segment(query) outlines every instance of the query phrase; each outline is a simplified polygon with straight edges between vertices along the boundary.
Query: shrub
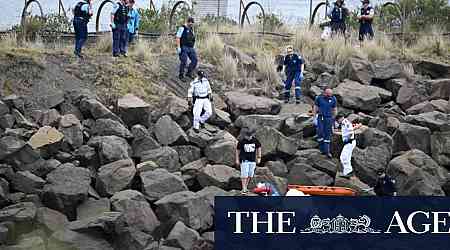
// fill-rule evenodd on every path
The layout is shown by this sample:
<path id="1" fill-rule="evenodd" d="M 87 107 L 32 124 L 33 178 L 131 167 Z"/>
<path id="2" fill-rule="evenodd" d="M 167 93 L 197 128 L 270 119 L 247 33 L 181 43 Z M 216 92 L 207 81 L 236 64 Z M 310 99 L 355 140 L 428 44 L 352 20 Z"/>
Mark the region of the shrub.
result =
<path id="1" fill-rule="evenodd" d="M 222 60 L 224 53 L 224 47 L 225 45 L 221 38 L 216 34 L 209 34 L 202 42 L 202 46 L 198 46 L 201 48 L 201 53 L 202 57 L 211 63 L 216 64 L 217 64 Z"/>
<path id="2" fill-rule="evenodd" d="M 233 84 L 235 83 L 239 76 L 238 67 L 238 61 L 228 54 L 225 54 L 224 58 L 221 61 L 219 71 L 220 69 L 222 79 L 227 82 Z"/>

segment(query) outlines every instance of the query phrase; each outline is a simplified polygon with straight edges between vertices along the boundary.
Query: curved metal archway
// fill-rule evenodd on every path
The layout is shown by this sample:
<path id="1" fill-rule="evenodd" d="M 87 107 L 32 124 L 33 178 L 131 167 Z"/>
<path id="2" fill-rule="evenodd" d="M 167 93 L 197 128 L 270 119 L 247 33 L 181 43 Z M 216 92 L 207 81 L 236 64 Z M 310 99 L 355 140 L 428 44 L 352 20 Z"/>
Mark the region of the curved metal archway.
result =
<path id="1" fill-rule="evenodd" d="M 173 23 L 173 18 L 175 14 L 178 7 L 184 4 L 185 5 L 187 5 L 189 9 L 192 9 L 192 4 L 190 2 L 186 1 L 179 1 L 175 3 L 170 13 L 169 20 L 169 30 L 172 30 L 174 24 Z"/>
<path id="2" fill-rule="evenodd" d="M 104 1 L 100 4 L 96 18 L 96 32 L 99 32 L 100 26 L 100 20 L 101 12 L 104 6 L 109 3 L 113 4 L 113 1 L 109 0 L 106 0 Z"/>
<path id="3" fill-rule="evenodd" d="M 247 12 L 249 8 L 253 5 L 255 5 L 259 6 L 262 12 L 263 16 L 263 34 L 265 31 L 265 24 L 266 20 L 265 17 L 266 17 L 264 8 L 263 7 L 259 2 L 253 1 L 249 3 L 245 6 L 245 7 L 243 12 L 240 18 L 240 25 L 242 29 L 244 27 L 245 17 L 247 16 Z"/>
<path id="4" fill-rule="evenodd" d="M 39 1 L 37 0 L 28 0 L 26 3 L 22 12 L 21 21 L 21 25 L 23 29 L 24 27 L 27 14 L 27 10 L 29 6 L 33 3 L 36 3 L 39 9 L 41 18 L 44 18 L 44 15 L 42 7 Z"/>
<path id="5" fill-rule="evenodd" d="M 404 18 L 402 14 L 401 7 L 398 3 L 391 2 L 387 2 L 383 4 L 380 9 L 380 15 L 381 19 L 384 17 L 385 13 L 384 14 L 384 9 L 388 7 L 393 7 L 396 12 L 396 18 L 397 16 L 400 20 L 400 24 L 401 26 L 400 28 L 403 32 Z"/>
<path id="6" fill-rule="evenodd" d="M 310 25 L 311 27 L 314 23 L 315 18 L 319 9 L 324 5 L 326 6 L 327 4 L 326 2 L 322 2 L 318 4 L 317 4 L 313 11 L 310 22 Z"/>

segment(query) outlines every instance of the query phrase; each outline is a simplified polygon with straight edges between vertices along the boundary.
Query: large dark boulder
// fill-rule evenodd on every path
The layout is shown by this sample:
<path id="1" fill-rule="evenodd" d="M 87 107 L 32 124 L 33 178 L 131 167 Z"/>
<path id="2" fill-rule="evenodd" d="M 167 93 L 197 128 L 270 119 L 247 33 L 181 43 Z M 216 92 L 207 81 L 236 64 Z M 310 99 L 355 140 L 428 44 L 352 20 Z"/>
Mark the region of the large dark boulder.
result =
<path id="1" fill-rule="evenodd" d="M 393 154 L 403 151 L 407 151 L 411 149 L 418 149 L 428 154 L 430 153 L 430 139 L 431 133 L 429 128 L 413 125 L 406 123 L 400 123 L 399 127 L 395 132 L 392 137 L 394 142 L 393 147 Z"/>
<path id="2" fill-rule="evenodd" d="M 307 164 L 303 163 L 297 163 L 289 163 L 290 169 L 288 176 L 288 183 L 291 184 L 303 185 L 324 186 L 333 185 L 334 180 L 331 176 L 326 173 L 315 168 Z"/>
<path id="3" fill-rule="evenodd" d="M 450 131 L 445 131 L 447 132 L 436 132 L 431 135 L 431 153 L 433 158 L 436 162 L 442 166 L 448 168 L 446 169 L 450 169 Z"/>
<path id="4" fill-rule="evenodd" d="M 66 226 L 70 223 L 69 222 L 66 215 L 63 214 L 58 211 L 45 207 L 41 207 L 37 209 L 36 219 L 36 223 L 37 221 L 39 227 L 47 231 L 45 232 L 50 232 L 52 233 L 61 230 Z"/>
<path id="5" fill-rule="evenodd" d="M 10 177 L 11 181 L 11 188 L 17 191 L 19 191 L 28 194 L 40 194 L 46 182 L 45 180 L 35 175 L 28 171 L 17 171 L 14 175 Z"/>
<path id="6" fill-rule="evenodd" d="M 44 191 L 42 201 L 47 207 L 54 209 L 63 213 L 71 220 L 76 219 L 76 207 L 88 197 L 88 192 L 91 181 L 90 171 L 86 169 L 62 165 L 48 174 L 46 179 L 47 183 L 44 187 Z"/>
<path id="7" fill-rule="evenodd" d="M 218 187 L 214 186 L 208 186 L 195 193 L 199 196 L 206 199 L 209 203 L 211 207 L 214 207 L 215 201 L 215 197 L 218 196 L 230 196 L 230 193 Z"/>
<path id="8" fill-rule="evenodd" d="M 122 212 L 128 225 L 132 226 L 138 230 L 151 234 L 160 224 L 159 220 L 155 215 L 150 205 L 146 200 L 143 194 L 137 191 L 133 190 L 125 190 L 115 194 L 111 198 L 112 211 Z"/>
<path id="9" fill-rule="evenodd" d="M 98 193 L 102 196 L 111 196 L 118 192 L 130 187 L 133 179 L 136 173 L 136 169 L 134 163 L 131 159 L 126 159 L 117 161 L 104 165 L 99 168 L 98 173 L 96 179 L 96 189 Z"/>
<path id="10" fill-rule="evenodd" d="M 347 79 L 358 82 L 365 85 L 370 85 L 371 81 L 375 74 L 375 70 L 373 64 L 366 60 L 358 58 L 351 58 L 347 60 L 344 66 L 339 73 L 339 77 L 341 81 Z"/>
<path id="11" fill-rule="evenodd" d="M 110 212 L 110 206 L 111 208 L 110 200 L 107 198 L 93 199 L 95 198 L 90 198 L 81 203 L 77 208 L 77 219 L 79 220 L 83 220 L 91 218 L 94 218 L 106 212 Z"/>
<path id="12" fill-rule="evenodd" d="M 140 177 L 142 185 L 142 193 L 151 201 L 155 201 L 160 199 L 167 195 L 178 192 L 188 190 L 188 189 L 182 178 L 180 176 L 173 174 L 162 168 L 159 168 L 152 171 L 147 171 L 140 173 Z"/>
<path id="13" fill-rule="evenodd" d="M 184 115 L 189 112 L 189 109 L 187 101 L 188 100 L 175 96 L 170 95 L 165 97 L 161 98 L 160 103 L 153 110 L 149 118 L 149 123 L 152 124 L 156 123 L 158 119 L 165 115 L 170 115 L 173 120 L 178 121 L 182 120 Z"/>
<path id="14" fill-rule="evenodd" d="M 239 182 L 240 176 L 239 171 L 234 168 L 224 165 L 207 165 L 198 173 L 197 178 L 198 181 L 202 187 L 212 186 L 216 186 L 223 189 L 228 190 L 232 189 L 232 182 Z"/>
<path id="15" fill-rule="evenodd" d="M 59 131 L 61 131 L 64 135 L 64 137 L 63 142 L 67 144 L 70 148 L 75 149 L 79 148 L 83 143 L 83 137 L 82 126 L 80 122 L 76 116 L 71 114 L 66 115 L 62 116 L 59 122 Z"/>
<path id="16" fill-rule="evenodd" d="M 155 162 L 159 167 L 164 168 L 170 172 L 175 172 L 179 170 L 181 166 L 178 153 L 173 148 L 167 147 L 162 147 L 160 148 L 143 152 L 142 155 L 141 160 L 142 162 L 151 161 Z"/>
<path id="17" fill-rule="evenodd" d="M 390 59 L 386 60 L 383 60 L 375 61 L 374 66 L 374 76 L 372 80 L 376 82 L 383 82 L 391 79 L 395 79 L 407 77 L 408 75 L 405 71 L 403 66 L 398 60 L 394 59 Z"/>
<path id="18" fill-rule="evenodd" d="M 186 134 L 180 126 L 174 121 L 172 119 L 169 115 L 165 115 L 160 118 L 157 122 L 154 127 L 154 132 L 159 143 L 166 146 L 171 145 L 180 145 L 187 144 L 188 138 Z"/>
<path id="19" fill-rule="evenodd" d="M 277 130 L 281 130 L 283 123 L 284 119 L 282 116 L 276 115 L 240 115 L 233 124 L 238 128 L 240 128 L 258 125 L 259 126 L 265 126 L 273 128 Z"/>
<path id="20" fill-rule="evenodd" d="M 420 74 L 429 76 L 434 79 L 441 78 L 450 78 L 450 65 L 440 62 L 435 62 L 425 59 L 418 62 L 413 65 L 414 69 L 414 71 Z"/>
<path id="21" fill-rule="evenodd" d="M 293 139 L 285 136 L 277 130 L 269 127 L 263 127 L 258 129 L 256 133 L 256 137 L 260 142 L 262 146 L 262 156 L 265 157 L 277 156 L 282 157 L 287 157 L 292 156 L 296 153 L 297 147 L 297 142 Z"/>
<path id="22" fill-rule="evenodd" d="M 133 136 L 129 130 L 121 123 L 117 121 L 110 119 L 100 119 L 96 120 L 95 125 L 92 129 L 91 133 L 95 136 L 111 136 L 113 135 L 127 139 L 129 139 Z"/>
<path id="23" fill-rule="evenodd" d="M 196 241 L 200 239 L 200 237 L 199 233 L 192 229 L 187 227 L 183 222 L 179 221 L 174 225 L 167 238 L 164 242 L 164 245 L 168 246 L 177 247 L 182 248 L 180 249 L 188 250 L 193 249 L 193 247 L 196 242 Z"/>
<path id="24" fill-rule="evenodd" d="M 406 110 L 411 107 L 424 101 L 429 100 L 429 91 L 427 86 L 426 85 L 425 81 L 419 80 L 411 80 L 413 81 L 408 81 L 404 84 L 402 86 L 399 90 L 396 98 L 396 102 L 405 110 Z"/>
<path id="25" fill-rule="evenodd" d="M 204 152 L 205 155 L 208 160 L 216 164 L 223 164 L 229 166 L 233 166 L 236 161 L 236 156 L 235 152 L 237 143 L 236 139 L 230 135 L 229 137 L 222 139 L 216 141 L 207 146 Z"/>
<path id="26" fill-rule="evenodd" d="M 386 172 L 391 176 L 395 178 L 399 195 L 445 195 L 441 187 L 441 186 L 445 184 L 448 174 L 446 170 L 440 166 L 430 157 L 420 150 L 415 149 L 393 159 L 389 164 Z"/>
<path id="27" fill-rule="evenodd" d="M 7 136 L 0 138 L 0 160 L 2 160 L 16 152 L 23 148 L 25 146 L 26 142 L 16 137 L 12 136 Z"/>
<path id="28" fill-rule="evenodd" d="M 144 124 L 148 119 L 150 109 L 150 105 L 138 97 L 131 94 L 126 94 L 126 95 L 118 99 L 118 108 L 119 114 L 123 121 L 129 126 L 140 123 Z"/>
<path id="29" fill-rule="evenodd" d="M 80 101 L 79 107 L 81 111 L 85 117 L 91 117 L 95 119 L 102 119 L 100 118 L 116 120 L 117 121 L 122 122 L 122 121 L 117 115 L 112 112 L 101 103 L 98 100 L 90 98 L 85 98 Z"/>
<path id="30" fill-rule="evenodd" d="M 209 229 L 213 224 L 213 210 L 206 199 L 190 191 L 183 191 L 172 194 L 166 196 L 155 203 L 157 207 L 156 212 L 161 222 L 164 223 L 173 225 L 178 221 L 182 221 L 187 226 L 195 230 L 201 230 L 203 231 Z"/>
<path id="31" fill-rule="evenodd" d="M 369 146 L 363 149 L 357 147 L 353 150 L 352 157 L 352 166 L 354 170 L 357 177 L 362 181 L 367 184 L 371 186 L 375 186 L 378 176 L 377 171 L 385 169 L 389 163 L 391 159 L 392 155 L 392 147 L 382 145 L 380 146 Z"/>
<path id="32" fill-rule="evenodd" d="M 382 103 L 382 100 L 387 101 L 391 98 L 392 94 L 388 91 L 381 88 L 375 86 L 371 86 L 363 85 L 359 83 L 354 81 L 346 80 L 334 89 L 335 94 L 339 102 L 341 102 L 343 107 L 371 112 L 377 109 L 378 105 Z"/>
<path id="33" fill-rule="evenodd" d="M 413 124 L 420 126 L 426 127 L 433 131 L 450 131 L 450 115 L 448 114 L 436 111 L 425 113 L 424 113 L 416 115 L 410 115 L 406 117 L 406 121 Z"/>
<path id="34" fill-rule="evenodd" d="M 183 166 L 189 163 L 197 160 L 201 158 L 201 149 L 195 146 L 189 145 L 183 145 L 181 146 L 174 146 L 173 149 L 178 153 L 180 160 L 180 161 Z"/>
<path id="35" fill-rule="evenodd" d="M 292 117 L 288 117 L 284 122 L 281 132 L 286 135 L 294 135 L 298 133 L 301 133 L 303 137 L 309 137 L 315 135 L 316 131 L 313 122 L 313 117 L 312 117 L 307 114 L 299 114 L 299 115 Z"/>
<path id="36" fill-rule="evenodd" d="M 101 250 L 115 250 L 112 246 L 106 239 L 101 236 L 97 234 L 93 234 L 79 233 L 72 231 L 68 229 L 64 229 L 56 232 L 52 234 L 48 241 L 47 250 L 75 249 L 80 250 L 88 250 L 92 249 Z"/>
<path id="37" fill-rule="evenodd" d="M 107 164 L 116 161 L 124 159 L 128 159 L 132 154 L 132 150 L 130 146 L 125 139 L 117 136 L 97 136 L 90 139 L 87 144 L 91 147 L 95 148 L 97 150 L 100 162 L 100 164 Z"/>
<path id="38" fill-rule="evenodd" d="M 275 115 L 279 113 L 281 109 L 281 102 L 265 97 L 250 95 L 246 93 L 234 91 L 225 93 L 225 100 L 228 106 L 230 112 L 232 116 L 237 117 L 241 115 L 258 114 L 270 114 Z"/>

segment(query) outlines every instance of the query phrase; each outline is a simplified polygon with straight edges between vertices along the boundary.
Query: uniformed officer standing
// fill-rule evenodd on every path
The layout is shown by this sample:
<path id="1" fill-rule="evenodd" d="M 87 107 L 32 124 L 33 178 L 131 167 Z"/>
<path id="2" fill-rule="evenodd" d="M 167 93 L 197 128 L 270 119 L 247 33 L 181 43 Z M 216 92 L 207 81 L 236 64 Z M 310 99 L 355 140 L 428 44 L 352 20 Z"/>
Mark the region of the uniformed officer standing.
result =
<path id="1" fill-rule="evenodd" d="M 348 15 L 348 10 L 345 6 L 344 4 L 344 0 L 337 0 L 329 9 L 327 15 L 331 20 L 331 29 L 333 33 L 340 33 L 345 34 L 346 30 L 346 19 Z"/>
<path id="2" fill-rule="evenodd" d="M 212 103 L 211 105 L 212 97 L 212 93 L 211 89 L 210 84 L 203 71 L 198 71 L 197 73 L 198 77 L 193 81 L 191 82 L 190 87 L 188 91 L 188 103 L 191 108 L 193 103 L 193 128 L 195 132 L 199 132 L 200 124 L 203 128 L 204 123 L 208 120 L 212 113 Z M 205 112 L 201 115 L 203 108 Z"/>
<path id="3" fill-rule="evenodd" d="M 359 32 L 359 41 L 363 41 L 366 36 L 370 39 L 372 39 L 374 35 L 373 29 L 372 27 L 372 23 L 374 15 L 374 9 L 369 4 L 369 0 L 363 0 L 362 2 L 363 4 L 362 9 L 361 7 L 360 12 L 357 17 L 360 23 Z"/>
<path id="4" fill-rule="evenodd" d="M 291 45 L 287 47 L 287 55 L 285 56 L 283 64 L 285 68 L 286 79 L 285 82 L 285 91 L 284 93 L 285 103 L 289 103 L 291 87 L 292 87 L 292 82 L 295 81 L 295 90 L 296 102 L 297 104 L 301 102 L 301 82 L 303 78 L 304 65 L 304 61 L 302 57 L 295 53 Z"/>
<path id="5" fill-rule="evenodd" d="M 317 140 L 319 143 L 319 148 L 322 153 L 323 154 L 332 159 L 330 152 L 330 144 L 331 140 L 332 128 L 334 121 L 333 117 L 337 114 L 337 101 L 332 92 L 331 88 L 326 88 L 323 93 L 315 98 L 315 103 L 313 111 L 314 117 L 317 113 Z"/>
<path id="6" fill-rule="evenodd" d="M 74 17 L 73 22 L 74 29 L 75 33 L 75 46 L 74 53 L 77 57 L 81 58 L 83 57 L 81 53 L 82 48 L 86 41 L 88 36 L 88 23 L 93 14 L 93 12 L 91 0 L 84 0 L 78 2 L 75 6 L 73 10 Z"/>
<path id="7" fill-rule="evenodd" d="M 341 176 L 345 178 L 349 178 L 353 176 L 353 169 L 351 163 L 351 159 L 353 150 L 356 146 L 356 142 L 354 130 L 353 125 L 350 121 L 345 118 L 343 113 L 341 111 L 335 118 L 341 129 L 342 135 L 343 144 L 344 144 L 340 157 L 340 159 L 343 169 Z"/>
<path id="8" fill-rule="evenodd" d="M 126 0 L 121 0 L 115 4 L 111 13 L 111 26 L 113 34 L 113 57 L 118 57 L 121 55 L 125 57 L 127 56 L 128 38 L 128 25 L 127 27 L 129 16 L 128 17 L 129 12 L 128 1 Z"/>
<path id="9" fill-rule="evenodd" d="M 176 35 L 177 53 L 179 56 L 180 61 L 179 76 L 180 80 L 184 80 L 184 75 L 185 69 L 187 62 L 187 60 L 189 57 L 190 63 L 188 67 L 186 77 L 193 78 L 192 74 L 195 69 L 197 65 L 198 60 L 197 59 L 197 55 L 194 47 L 196 39 L 195 40 L 195 35 L 193 31 L 194 17 L 189 17 L 184 25 L 179 28 Z"/>

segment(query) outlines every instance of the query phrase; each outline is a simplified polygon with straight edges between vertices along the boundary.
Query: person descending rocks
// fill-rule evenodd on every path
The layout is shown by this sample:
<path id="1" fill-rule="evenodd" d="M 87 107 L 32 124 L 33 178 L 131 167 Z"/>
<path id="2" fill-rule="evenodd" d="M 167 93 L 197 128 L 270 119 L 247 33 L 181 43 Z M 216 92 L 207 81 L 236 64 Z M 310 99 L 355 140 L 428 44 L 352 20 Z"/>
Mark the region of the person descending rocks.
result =
<path id="1" fill-rule="evenodd" d="M 128 36 L 128 27 L 129 11 L 128 0 L 121 0 L 115 4 L 111 13 L 111 23 L 110 25 L 112 29 L 113 35 L 113 57 L 118 57 L 121 55 L 125 57 L 127 56 Z"/>
<path id="2" fill-rule="evenodd" d="M 340 160 L 343 168 L 343 170 L 340 176 L 345 178 L 349 178 L 353 177 L 353 169 L 351 163 L 352 154 L 353 150 L 356 146 L 356 142 L 353 124 L 345 117 L 344 113 L 341 112 L 334 118 L 341 129 L 342 135 L 342 140 L 344 145 L 340 156 Z"/>
<path id="3" fill-rule="evenodd" d="M 206 77 L 205 73 L 202 70 L 197 72 L 198 77 L 193 81 L 191 82 L 190 87 L 188 91 L 188 103 L 191 108 L 193 104 L 193 128 L 195 132 L 199 132 L 200 126 L 204 127 L 204 124 L 209 118 L 212 114 L 212 102 L 213 100 L 212 93 L 209 81 Z M 203 110 L 205 111 L 203 115 L 201 114 Z"/>
<path id="4" fill-rule="evenodd" d="M 73 13 L 74 17 L 73 19 L 73 23 L 75 34 L 75 47 L 74 52 L 75 56 L 80 58 L 84 58 L 81 52 L 84 45 L 87 39 L 88 35 L 88 24 L 93 14 L 92 0 L 84 0 L 78 2 L 73 9 Z"/>
<path id="5" fill-rule="evenodd" d="M 313 116 L 317 116 L 317 140 L 319 144 L 319 148 L 322 154 L 326 155 L 329 159 L 333 157 L 330 153 L 330 145 L 331 141 L 332 127 L 334 123 L 334 117 L 337 112 L 337 102 L 336 97 L 333 96 L 333 91 L 329 88 L 325 88 L 322 94 L 315 98 L 315 103 L 313 111 Z"/>
<path id="6" fill-rule="evenodd" d="M 253 127 L 248 126 L 243 128 L 242 128 L 240 137 L 237 145 L 236 152 L 236 166 L 239 166 L 241 170 L 241 174 L 242 194 L 247 194 L 248 190 L 248 185 L 255 172 L 256 165 L 261 162 L 261 144 L 258 140 L 255 135 L 256 131 Z"/>
<path id="7" fill-rule="evenodd" d="M 188 17 L 185 24 L 179 28 L 176 34 L 176 40 L 177 48 L 176 50 L 180 60 L 179 75 L 179 80 L 185 81 L 185 69 L 187 62 L 188 57 L 190 61 L 190 63 L 188 67 L 186 76 L 190 78 L 194 78 L 193 73 L 196 67 L 198 62 L 195 48 L 195 44 L 196 38 L 193 29 L 194 21 L 194 17 Z"/>
<path id="8" fill-rule="evenodd" d="M 287 55 L 285 56 L 283 64 L 285 68 L 286 79 L 284 85 L 285 83 L 284 102 L 289 103 L 292 83 L 294 80 L 295 84 L 295 91 L 296 103 L 298 104 L 302 102 L 301 93 L 301 82 L 303 78 L 304 65 L 304 61 L 301 56 L 294 52 L 293 46 L 289 45 L 286 49 Z M 278 66 L 278 71 L 282 71 L 282 65 Z"/>

